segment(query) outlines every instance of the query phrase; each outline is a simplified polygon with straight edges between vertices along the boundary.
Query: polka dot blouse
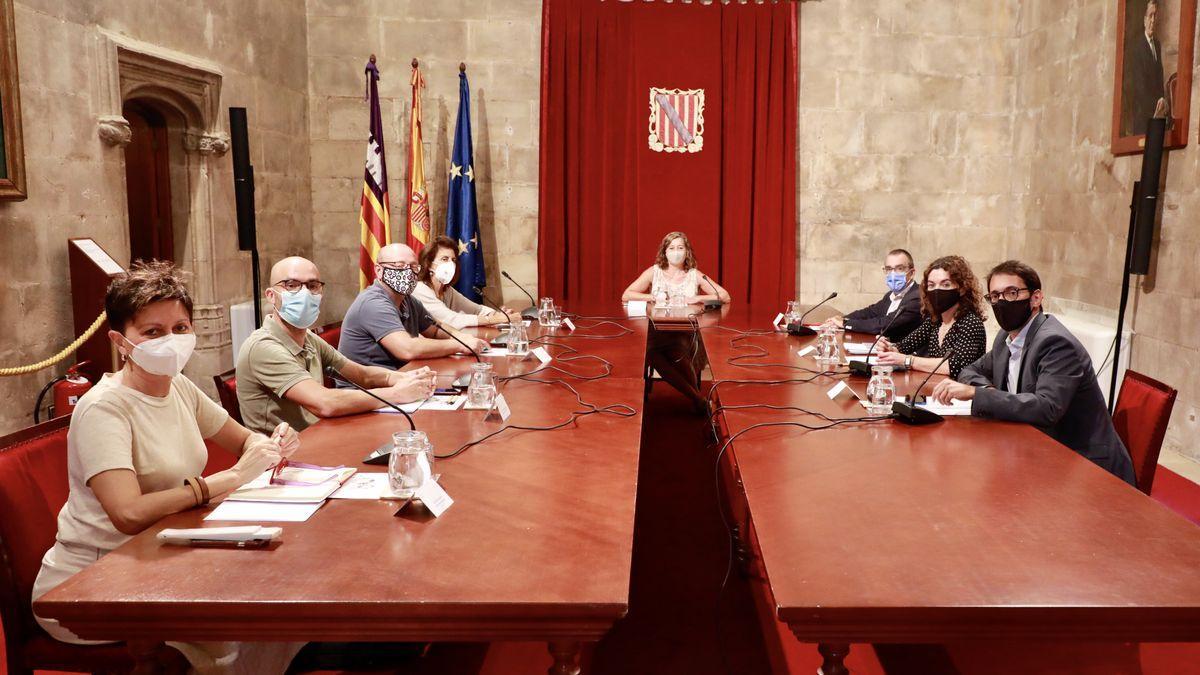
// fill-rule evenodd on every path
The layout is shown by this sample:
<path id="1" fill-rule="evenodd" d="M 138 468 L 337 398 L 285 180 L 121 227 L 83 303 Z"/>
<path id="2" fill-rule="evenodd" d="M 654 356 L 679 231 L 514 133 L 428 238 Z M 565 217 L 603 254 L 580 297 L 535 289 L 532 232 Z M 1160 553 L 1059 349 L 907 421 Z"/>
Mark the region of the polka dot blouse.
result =
<path id="1" fill-rule="evenodd" d="M 897 348 L 902 354 L 941 359 L 949 350 L 953 349 L 954 353 L 948 362 L 950 376 L 955 379 L 963 368 L 979 359 L 986 352 L 986 334 L 982 319 L 974 313 L 966 313 L 955 320 L 946 334 L 944 342 L 938 343 L 938 333 L 941 323 L 930 319 L 925 320 L 911 333 L 897 344 Z"/>

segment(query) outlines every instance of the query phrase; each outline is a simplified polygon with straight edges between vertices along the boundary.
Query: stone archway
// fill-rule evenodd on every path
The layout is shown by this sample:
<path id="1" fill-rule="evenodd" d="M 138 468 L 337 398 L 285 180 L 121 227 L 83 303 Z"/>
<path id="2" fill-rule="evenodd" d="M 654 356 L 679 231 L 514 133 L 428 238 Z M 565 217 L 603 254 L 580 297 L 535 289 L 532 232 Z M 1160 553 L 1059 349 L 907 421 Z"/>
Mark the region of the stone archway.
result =
<path id="1" fill-rule="evenodd" d="M 177 187 L 185 193 L 186 239 L 181 245 L 186 254 L 177 257 L 177 262 L 191 274 L 191 289 L 194 299 L 194 326 L 197 336 L 197 349 L 186 370 L 200 386 L 211 393 L 211 379 L 206 376 L 221 372 L 232 362 L 230 333 L 227 308 L 219 303 L 216 290 L 216 262 L 212 180 L 215 164 L 229 149 L 229 136 L 220 123 L 222 71 L 215 65 L 207 61 L 101 30 L 95 41 L 100 89 L 97 114 L 97 133 L 104 142 L 116 148 L 124 148 L 131 140 L 131 126 L 122 113 L 124 102 L 133 100 L 148 101 L 177 113 L 183 154 L 180 170 L 186 184 Z"/>

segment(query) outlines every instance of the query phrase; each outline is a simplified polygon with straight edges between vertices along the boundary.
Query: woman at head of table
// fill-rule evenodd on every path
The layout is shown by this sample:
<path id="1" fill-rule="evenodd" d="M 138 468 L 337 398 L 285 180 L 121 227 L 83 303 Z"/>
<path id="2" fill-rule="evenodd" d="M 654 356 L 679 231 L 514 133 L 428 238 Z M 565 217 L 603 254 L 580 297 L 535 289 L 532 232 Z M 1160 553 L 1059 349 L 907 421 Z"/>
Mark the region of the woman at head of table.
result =
<path id="1" fill-rule="evenodd" d="M 107 374 L 77 402 L 67 436 L 69 495 L 58 517 L 56 543 L 45 555 L 31 594 L 35 600 L 168 515 L 194 508 L 223 498 L 299 449 L 299 435 L 286 424 L 279 424 L 270 437 L 247 430 L 181 373 L 196 344 L 192 320 L 193 302 L 177 269 L 165 262 L 137 263 L 110 284 L 105 300 L 110 339 L 124 364 L 116 373 Z M 295 643 L 168 643 L 199 672 L 284 672 L 301 644 Z M 240 457 L 233 467 L 202 477 L 208 458 L 206 438 Z M 99 644 L 79 638 L 53 619 L 35 618 L 54 639 L 75 644 Z"/>
<path id="2" fill-rule="evenodd" d="M 959 256 L 952 255 L 935 259 L 925 270 L 920 288 L 923 320 L 914 331 L 898 343 L 892 343 L 885 338 L 880 340 L 880 351 L 877 362 L 882 365 L 905 366 L 914 370 L 931 371 L 956 377 L 963 368 L 979 359 L 986 352 L 983 300 L 979 282 L 966 260 Z M 948 360 L 941 362 L 952 349 L 952 354 Z"/>
<path id="3" fill-rule="evenodd" d="M 709 300 L 719 300 L 727 305 L 731 299 L 729 293 L 699 270 L 692 246 L 685 233 L 676 231 L 666 235 L 659 246 L 654 265 L 648 268 L 628 286 L 622 295 L 622 301 L 640 300 L 682 304 L 699 304 Z"/>
<path id="4" fill-rule="evenodd" d="M 501 311 L 497 311 L 474 302 L 461 294 L 454 286 L 462 272 L 458 266 L 458 248 L 456 240 L 440 235 L 423 248 L 419 257 L 418 283 L 412 294 L 418 300 L 435 320 L 457 329 L 473 326 L 495 325 L 520 320 L 520 313 L 503 306 Z"/>

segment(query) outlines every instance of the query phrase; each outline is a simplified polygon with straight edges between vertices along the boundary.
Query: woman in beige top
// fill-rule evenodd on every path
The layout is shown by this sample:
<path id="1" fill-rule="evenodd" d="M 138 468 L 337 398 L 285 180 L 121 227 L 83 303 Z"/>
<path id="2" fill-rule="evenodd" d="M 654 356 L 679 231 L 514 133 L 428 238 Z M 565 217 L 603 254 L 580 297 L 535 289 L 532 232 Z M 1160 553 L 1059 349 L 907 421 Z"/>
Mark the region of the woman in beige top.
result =
<path id="1" fill-rule="evenodd" d="M 622 301 L 641 300 L 682 304 L 698 304 L 711 300 L 719 300 L 727 305 L 731 299 L 728 292 L 699 271 L 692 247 L 684 232 L 671 232 L 665 236 L 661 243 L 654 263 L 629 285 L 622 295 Z"/>
<path id="2" fill-rule="evenodd" d="M 659 247 L 654 264 L 629 285 L 622 295 L 622 301 L 639 300 L 653 301 L 658 305 L 682 305 L 699 304 L 709 300 L 718 300 L 727 304 L 731 300 L 728 292 L 699 271 L 693 249 L 686 235 L 681 232 L 671 232 L 664 237 Z M 707 364 L 707 359 L 701 344 L 691 332 L 673 332 L 655 331 L 652 324 L 648 340 L 648 358 L 653 369 L 666 381 L 689 399 L 697 415 L 707 415 L 709 411 L 707 400 L 699 388 L 699 374 Z"/>
<path id="3" fill-rule="evenodd" d="M 300 446 L 297 433 L 281 423 L 269 437 L 245 429 L 180 373 L 195 347 L 191 299 L 176 270 L 166 262 L 138 263 L 109 286 L 105 300 L 110 339 L 125 363 L 117 373 L 108 374 L 81 399 L 73 411 L 68 437 L 69 498 L 58 516 L 56 543 L 45 555 L 31 595 L 35 600 L 162 518 L 222 498 L 292 454 Z M 168 643 L 182 653 L 196 670 L 203 672 L 246 673 L 284 672 L 300 644 Z M 232 468 L 201 477 L 208 460 L 205 438 L 241 456 Z M 36 617 L 40 625 L 56 640 L 90 645 L 53 620 Z"/>
<path id="4" fill-rule="evenodd" d="M 437 322 L 459 329 L 466 327 L 494 325 L 520 319 L 520 314 L 504 306 L 503 312 L 492 309 L 469 300 L 453 286 L 459 275 L 457 263 L 458 249 L 455 240 L 440 235 L 423 248 L 419 257 L 418 283 L 412 294 Z"/>

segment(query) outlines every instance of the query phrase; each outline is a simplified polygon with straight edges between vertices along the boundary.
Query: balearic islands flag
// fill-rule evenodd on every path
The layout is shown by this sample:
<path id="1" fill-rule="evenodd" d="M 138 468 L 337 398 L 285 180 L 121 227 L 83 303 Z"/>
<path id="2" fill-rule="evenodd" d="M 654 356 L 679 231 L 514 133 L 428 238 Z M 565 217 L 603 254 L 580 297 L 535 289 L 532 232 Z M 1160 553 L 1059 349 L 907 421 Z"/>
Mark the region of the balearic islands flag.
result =
<path id="1" fill-rule="evenodd" d="M 410 146 L 408 168 L 407 231 L 407 244 L 415 251 L 419 253 L 430 237 L 430 221 L 428 207 L 428 197 L 424 172 L 422 133 L 422 112 L 421 91 L 425 85 L 423 77 L 420 72 L 417 60 L 413 58 L 411 83 L 412 89 L 412 99 L 410 115 Z"/>
<path id="2" fill-rule="evenodd" d="M 376 65 L 376 57 L 372 54 L 365 70 L 367 81 L 367 99 L 370 105 L 370 129 L 366 154 L 364 180 L 360 211 L 360 260 L 359 265 L 360 291 L 374 282 L 374 266 L 380 247 L 390 244 L 390 211 L 383 132 L 378 94 L 379 71 Z"/>
<path id="3" fill-rule="evenodd" d="M 486 283 L 476 204 L 470 119 L 469 86 L 464 67 L 460 67 L 460 103 L 456 125 L 449 181 L 446 226 L 446 235 L 457 241 L 459 252 L 459 278 L 455 286 L 458 291 L 471 300 L 479 302 L 481 298 L 475 288 L 483 288 Z"/>

